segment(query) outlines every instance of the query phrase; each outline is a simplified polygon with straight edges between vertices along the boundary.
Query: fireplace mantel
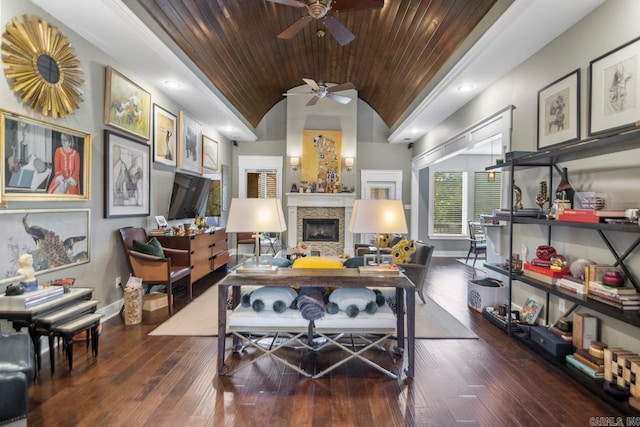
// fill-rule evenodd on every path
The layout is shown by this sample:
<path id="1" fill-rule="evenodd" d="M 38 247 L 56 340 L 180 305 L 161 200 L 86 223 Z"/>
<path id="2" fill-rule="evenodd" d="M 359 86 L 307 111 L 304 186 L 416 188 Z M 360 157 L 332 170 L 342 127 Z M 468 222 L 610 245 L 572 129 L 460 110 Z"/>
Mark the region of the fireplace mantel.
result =
<path id="1" fill-rule="evenodd" d="M 312 208 L 314 207 L 321 208 L 344 208 L 344 248 L 343 253 L 353 255 L 353 235 L 347 229 L 351 216 L 353 207 L 356 197 L 355 193 L 286 193 L 287 219 L 288 228 L 287 233 L 287 241 L 288 247 L 295 247 L 299 241 L 298 231 L 296 226 L 298 217 L 298 207 Z"/>

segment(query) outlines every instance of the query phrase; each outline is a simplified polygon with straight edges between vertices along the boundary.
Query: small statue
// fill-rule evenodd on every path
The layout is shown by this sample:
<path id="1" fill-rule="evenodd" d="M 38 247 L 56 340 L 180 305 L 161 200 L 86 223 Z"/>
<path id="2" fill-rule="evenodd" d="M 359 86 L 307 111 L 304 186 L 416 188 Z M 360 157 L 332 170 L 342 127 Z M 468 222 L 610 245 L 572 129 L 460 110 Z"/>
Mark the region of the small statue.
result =
<path id="1" fill-rule="evenodd" d="M 514 183 L 513 188 L 515 194 L 514 209 L 516 210 L 523 209 L 522 198 L 522 192 L 520 188 L 516 185 Z"/>
<path id="2" fill-rule="evenodd" d="M 21 277 L 20 282 L 24 288 L 25 292 L 37 290 L 38 285 L 35 276 L 35 271 L 33 267 L 33 259 L 32 255 L 27 253 L 20 256 L 18 261 L 20 268 L 16 271 L 17 275 Z"/>
<path id="3" fill-rule="evenodd" d="M 540 189 L 538 194 L 536 197 L 536 203 L 540 208 L 542 210 L 543 205 L 547 202 L 549 201 L 549 196 L 548 192 L 547 183 L 546 181 L 541 181 L 540 184 Z"/>

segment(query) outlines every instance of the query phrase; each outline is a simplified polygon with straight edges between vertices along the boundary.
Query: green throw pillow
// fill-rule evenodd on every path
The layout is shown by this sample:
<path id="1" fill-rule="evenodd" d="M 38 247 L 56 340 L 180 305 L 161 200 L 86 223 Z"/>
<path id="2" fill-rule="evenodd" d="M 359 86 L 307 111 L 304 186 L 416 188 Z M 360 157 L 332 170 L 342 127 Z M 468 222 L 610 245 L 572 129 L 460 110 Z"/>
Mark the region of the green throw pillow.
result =
<path id="1" fill-rule="evenodd" d="M 132 240 L 132 250 L 146 254 L 163 258 L 164 254 L 162 247 L 158 240 L 154 236 L 146 243 L 136 240 Z"/>

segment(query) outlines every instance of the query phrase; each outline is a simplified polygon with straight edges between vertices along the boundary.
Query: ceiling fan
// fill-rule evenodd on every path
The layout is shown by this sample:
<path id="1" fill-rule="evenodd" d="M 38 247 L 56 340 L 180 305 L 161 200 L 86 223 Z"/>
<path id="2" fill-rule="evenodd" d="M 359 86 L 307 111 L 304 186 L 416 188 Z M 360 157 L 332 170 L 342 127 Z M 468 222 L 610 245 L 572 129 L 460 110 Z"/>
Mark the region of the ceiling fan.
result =
<path id="1" fill-rule="evenodd" d="M 322 98 L 327 98 L 345 105 L 351 101 L 350 97 L 335 94 L 335 92 L 351 89 L 355 89 L 354 83 L 348 82 L 329 87 L 328 85 L 322 82 L 318 83 L 312 79 L 304 78 L 302 80 L 311 88 L 310 92 L 297 93 L 293 92 L 282 94 L 286 96 L 293 95 L 307 95 L 311 94 L 314 95 L 305 106 L 313 106 Z"/>
<path id="2" fill-rule="evenodd" d="M 301 18 L 279 34 L 277 38 L 284 39 L 290 39 L 293 37 L 313 19 L 320 19 L 324 18 L 323 22 L 326 28 L 338 42 L 342 47 L 352 41 L 355 37 L 347 28 L 331 15 L 327 15 L 329 11 L 352 11 L 382 9 L 384 5 L 384 0 L 308 0 L 308 3 L 296 0 L 268 0 L 268 1 L 294 7 L 303 8 L 307 8 L 308 15 Z"/>

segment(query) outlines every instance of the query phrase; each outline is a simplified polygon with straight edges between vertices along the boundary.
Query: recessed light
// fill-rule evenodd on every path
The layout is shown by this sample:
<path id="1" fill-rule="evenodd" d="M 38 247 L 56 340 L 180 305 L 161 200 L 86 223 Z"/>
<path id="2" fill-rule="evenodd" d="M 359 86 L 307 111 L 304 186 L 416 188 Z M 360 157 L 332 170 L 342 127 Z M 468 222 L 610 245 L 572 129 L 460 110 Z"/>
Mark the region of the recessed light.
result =
<path id="1" fill-rule="evenodd" d="M 460 92 L 467 92 L 472 90 L 475 86 L 472 84 L 465 84 L 460 86 L 456 89 Z"/>
<path id="2" fill-rule="evenodd" d="M 182 86 L 182 84 L 176 81 L 170 80 L 166 80 L 163 82 L 167 87 L 172 88 L 181 88 Z"/>

